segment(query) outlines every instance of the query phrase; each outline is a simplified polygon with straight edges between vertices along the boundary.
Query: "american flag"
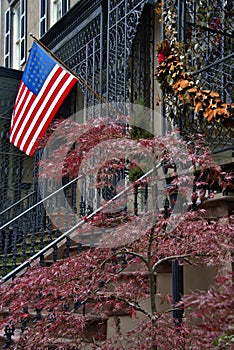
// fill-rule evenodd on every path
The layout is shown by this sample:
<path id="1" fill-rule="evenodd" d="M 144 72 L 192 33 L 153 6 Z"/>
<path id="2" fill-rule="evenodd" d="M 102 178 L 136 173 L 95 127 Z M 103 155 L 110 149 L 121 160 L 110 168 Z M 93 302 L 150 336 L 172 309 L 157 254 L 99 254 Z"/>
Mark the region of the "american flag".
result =
<path id="1" fill-rule="evenodd" d="M 10 142 L 29 156 L 33 155 L 38 145 L 38 141 L 42 139 L 48 127 L 59 108 L 69 92 L 76 83 L 78 79 L 70 73 L 64 68 L 35 41 L 32 46 L 28 60 L 21 80 L 12 115 L 10 134 Z"/>

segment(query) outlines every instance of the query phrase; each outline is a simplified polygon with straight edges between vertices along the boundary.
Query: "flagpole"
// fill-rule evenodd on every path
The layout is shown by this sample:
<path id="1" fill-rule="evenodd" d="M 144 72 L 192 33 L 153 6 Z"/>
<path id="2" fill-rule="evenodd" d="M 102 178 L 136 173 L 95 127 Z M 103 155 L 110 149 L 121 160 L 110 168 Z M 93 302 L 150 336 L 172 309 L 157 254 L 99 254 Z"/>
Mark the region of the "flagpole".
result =
<path id="1" fill-rule="evenodd" d="M 51 51 L 38 39 L 37 39 L 33 33 L 28 34 L 42 47 L 56 60 L 73 75 L 86 87 L 109 109 L 116 114 L 117 114 L 115 110 L 96 92 L 84 79 L 79 76 L 74 72 L 73 72 L 71 68 L 70 68 Z"/>

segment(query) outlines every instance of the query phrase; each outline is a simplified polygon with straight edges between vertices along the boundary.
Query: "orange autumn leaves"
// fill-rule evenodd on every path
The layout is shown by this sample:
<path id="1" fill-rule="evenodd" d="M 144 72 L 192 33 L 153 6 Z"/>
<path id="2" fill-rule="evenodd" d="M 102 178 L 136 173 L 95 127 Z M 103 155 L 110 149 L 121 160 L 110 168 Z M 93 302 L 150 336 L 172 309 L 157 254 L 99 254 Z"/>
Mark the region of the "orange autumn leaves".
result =
<path id="1" fill-rule="evenodd" d="M 202 111 L 204 116 L 209 122 L 212 121 L 221 122 L 231 125 L 231 121 L 233 121 L 233 116 L 234 104 L 223 103 L 220 96 L 217 92 L 209 90 L 204 90 L 197 87 L 191 75 L 185 72 L 185 64 L 181 61 L 178 53 L 170 47 L 167 41 L 159 42 L 157 49 L 158 56 L 160 57 L 160 62 L 156 72 L 156 77 L 159 82 L 166 93 L 175 93 L 184 104 L 190 105 L 194 109 L 196 113 Z M 162 53 L 163 51 L 164 60 L 162 60 Z"/>

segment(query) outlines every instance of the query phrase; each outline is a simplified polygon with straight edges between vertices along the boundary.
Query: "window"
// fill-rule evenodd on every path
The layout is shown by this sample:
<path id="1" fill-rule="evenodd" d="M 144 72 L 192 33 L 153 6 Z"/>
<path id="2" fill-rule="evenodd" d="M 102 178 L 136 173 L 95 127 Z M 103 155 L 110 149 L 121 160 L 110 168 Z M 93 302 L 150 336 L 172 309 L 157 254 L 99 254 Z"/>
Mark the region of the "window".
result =
<path id="1" fill-rule="evenodd" d="M 13 16 L 12 37 L 12 65 L 14 69 L 19 69 L 20 67 L 20 6 L 19 4 L 13 8 L 13 13 L 12 11 Z"/>
<path id="2" fill-rule="evenodd" d="M 47 31 L 47 25 L 48 9 L 47 0 L 41 0 L 40 3 L 40 27 L 39 29 L 40 37 L 44 35 Z"/>
<path id="3" fill-rule="evenodd" d="M 5 27 L 4 31 L 5 35 L 4 40 L 4 61 L 5 67 L 9 68 L 11 63 L 10 60 L 11 39 L 10 35 L 11 31 L 11 12 L 10 7 L 5 13 Z"/>
<path id="4" fill-rule="evenodd" d="M 22 65 L 26 60 L 26 0 L 20 0 L 20 65 Z"/>
<path id="5" fill-rule="evenodd" d="M 61 13 L 61 17 L 67 12 L 69 11 L 70 7 L 70 0 L 62 0 L 60 1 Z"/>
<path id="6" fill-rule="evenodd" d="M 14 69 L 19 69 L 21 65 L 25 64 L 26 58 L 26 4 L 26 0 L 20 0 L 12 9 L 12 26 L 10 35 L 12 42 L 12 60 L 11 64 Z"/>
<path id="7" fill-rule="evenodd" d="M 69 11 L 70 7 L 70 0 L 51 0 L 51 15 L 50 22 L 51 26 L 59 20 L 65 13 Z"/>

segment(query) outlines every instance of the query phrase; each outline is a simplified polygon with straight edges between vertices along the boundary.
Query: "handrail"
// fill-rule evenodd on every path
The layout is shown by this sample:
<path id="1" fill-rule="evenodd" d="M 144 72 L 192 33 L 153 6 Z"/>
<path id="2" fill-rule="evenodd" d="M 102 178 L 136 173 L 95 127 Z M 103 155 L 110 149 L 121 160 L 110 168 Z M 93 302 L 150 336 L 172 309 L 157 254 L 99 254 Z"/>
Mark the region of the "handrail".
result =
<path id="1" fill-rule="evenodd" d="M 5 209 L 1 212 L 0 211 L 0 215 L 4 214 L 6 212 L 11 209 L 15 206 L 19 204 L 32 195 L 36 193 L 35 189 L 34 191 L 33 191 L 25 196 L 26 197 L 21 198 L 21 199 L 14 203 L 10 206 Z"/>
<path id="2" fill-rule="evenodd" d="M 56 194 L 70 185 L 74 182 L 78 180 L 83 177 L 83 175 L 79 175 L 79 176 L 75 178 L 68 183 L 64 185 L 58 189 L 41 200 L 15 217 L 0 227 L 0 231 L 11 224 L 15 221 L 22 217 L 22 216 L 38 206 L 43 203 L 48 199 L 52 197 L 52 196 Z"/>
<path id="3" fill-rule="evenodd" d="M 102 206 L 98 208 L 90 214 L 86 216 L 86 218 L 81 220 L 74 226 L 68 230 L 56 239 L 41 250 L 35 254 L 26 261 L 6 275 L 1 279 L 1 283 L 5 283 L 12 278 L 13 280 L 17 275 L 19 273 L 25 268 L 31 265 L 32 262 L 39 258 L 50 249 L 52 248 L 70 235 L 73 231 L 81 226 L 95 215 L 105 208 L 114 201 L 129 190 L 134 188 L 134 183 L 131 183 L 131 184 L 127 186 L 115 196 Z M 144 179 L 151 174 L 154 170 L 153 168 L 140 177 L 137 181 L 140 181 Z M 155 168 L 159 168 L 162 164 L 158 164 Z M 74 180 L 71 181 L 75 181 L 75 178 Z M 61 190 L 62 188 L 58 189 Z"/>

